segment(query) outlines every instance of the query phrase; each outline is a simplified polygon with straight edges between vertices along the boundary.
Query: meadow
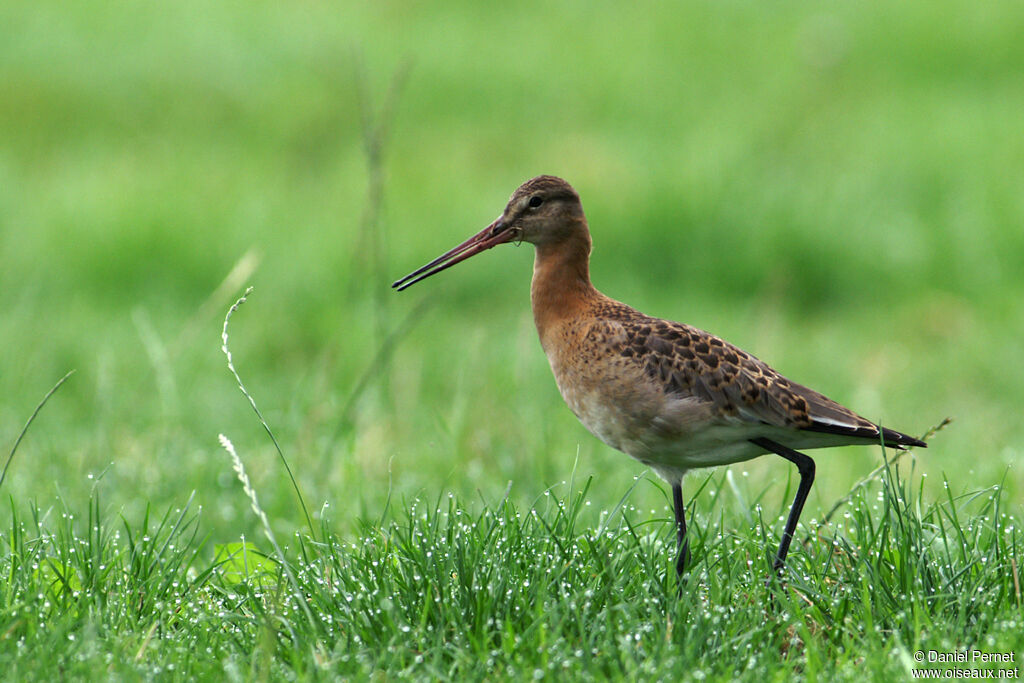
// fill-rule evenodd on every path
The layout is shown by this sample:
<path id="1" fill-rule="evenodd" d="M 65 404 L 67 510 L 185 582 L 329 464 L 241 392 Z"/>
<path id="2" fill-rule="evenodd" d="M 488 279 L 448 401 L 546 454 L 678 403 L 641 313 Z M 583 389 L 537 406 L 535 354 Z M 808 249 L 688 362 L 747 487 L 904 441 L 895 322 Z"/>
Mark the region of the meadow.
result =
<path id="1" fill-rule="evenodd" d="M 1024 12 L 1016 2 L 825 6 L 798 3 L 588 4 L 186 3 L 5 3 L 0 8 L 0 456 L 8 466 L 0 491 L 0 668 L 24 679 L 137 679 L 526 678 L 735 680 L 910 679 L 918 650 L 1024 653 L 1019 577 L 1024 453 L 1024 305 L 1024 80 Z M 684 488 L 694 520 L 696 569 L 678 596 L 671 568 L 671 500 L 654 474 L 591 437 L 562 403 L 535 334 L 528 299 L 531 249 L 501 247 L 398 295 L 389 283 L 487 225 L 521 181 L 544 172 L 566 177 L 580 192 L 595 241 L 591 275 L 602 292 L 651 313 L 713 331 L 870 418 L 917 436 L 953 420 L 888 470 L 877 447 L 812 452 L 819 472 L 792 552 L 786 590 L 764 582 L 796 481 L 794 468 L 777 457 L 692 475 Z M 249 285 L 255 288 L 230 321 L 232 360 L 282 453 L 231 376 L 221 347 L 224 316 Z M 39 400 L 72 369 L 16 445 Z M 230 438 L 248 482 L 245 487 L 218 435 Z"/>

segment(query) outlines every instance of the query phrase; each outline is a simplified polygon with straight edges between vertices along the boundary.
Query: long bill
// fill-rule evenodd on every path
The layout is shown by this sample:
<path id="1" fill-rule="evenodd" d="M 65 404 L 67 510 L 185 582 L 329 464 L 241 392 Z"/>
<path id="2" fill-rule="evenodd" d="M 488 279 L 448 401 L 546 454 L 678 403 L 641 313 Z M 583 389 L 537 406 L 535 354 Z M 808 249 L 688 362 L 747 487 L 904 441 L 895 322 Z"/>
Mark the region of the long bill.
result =
<path id="1" fill-rule="evenodd" d="M 500 244 L 512 241 L 518 232 L 503 225 L 500 217 L 486 228 L 461 244 L 448 251 L 425 265 L 393 283 L 392 288 L 402 291 L 411 285 L 446 269 L 481 252 Z"/>

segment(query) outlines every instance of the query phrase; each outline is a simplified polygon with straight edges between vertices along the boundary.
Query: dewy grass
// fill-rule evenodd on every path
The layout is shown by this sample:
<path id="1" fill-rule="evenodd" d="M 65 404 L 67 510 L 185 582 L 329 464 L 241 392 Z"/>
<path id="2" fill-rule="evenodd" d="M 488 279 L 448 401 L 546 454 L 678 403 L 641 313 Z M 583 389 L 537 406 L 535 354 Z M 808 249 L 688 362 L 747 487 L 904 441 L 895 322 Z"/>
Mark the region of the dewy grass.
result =
<path id="1" fill-rule="evenodd" d="M 199 558 L 204 546 L 198 535 L 199 519 L 190 502 L 155 519 L 147 513 L 141 521 L 117 520 L 103 513 L 98 487 L 90 498 L 83 520 L 68 509 L 43 511 L 31 504 L 26 520 L 11 502 L 11 526 L 0 537 L 0 666 L 8 680 L 53 680 L 62 676 L 81 680 L 124 671 L 150 675 L 178 667 L 191 659 L 191 647 L 220 650 L 227 640 L 206 630 L 216 613 L 218 598 L 207 589 L 212 573 Z"/>
<path id="2" fill-rule="evenodd" d="M 323 545 L 300 541 L 302 561 L 293 567 L 319 624 L 287 650 L 299 653 L 302 642 L 328 643 L 321 665 L 348 676 L 387 671 L 397 675 L 486 677 L 494 672 L 513 678 L 563 673 L 591 676 L 664 675 L 701 672 L 712 678 L 775 675 L 783 671 L 832 676 L 870 651 L 880 659 L 867 668 L 906 674 L 901 653 L 949 641 L 948 647 L 979 645 L 992 636 L 1020 640 L 1010 628 L 1019 622 L 1010 563 L 1020 543 L 1013 519 L 1000 509 L 998 488 L 928 506 L 893 473 L 892 479 L 857 493 L 842 521 L 795 550 L 786 590 L 779 592 L 765 583 L 770 564 L 757 529 L 744 528 L 722 514 L 705 516 L 706 534 L 696 567 L 679 596 L 665 552 L 672 540 L 669 523 L 644 523 L 627 505 L 600 529 L 579 519 L 587 508 L 586 489 L 560 498 L 550 491 L 533 507 L 521 511 L 506 499 L 474 512 L 452 497 L 429 504 L 413 500 L 392 522 L 364 526 L 359 538 L 347 543 L 326 531 Z M 955 536 L 948 529 L 953 518 L 970 519 Z"/>
<path id="3" fill-rule="evenodd" d="M 580 679 L 693 677 L 707 680 L 817 678 L 844 680 L 907 677 L 916 650 L 976 648 L 991 652 L 1020 651 L 1022 616 L 1014 568 L 1021 555 L 1017 520 L 1005 510 L 999 486 L 930 503 L 922 500 L 920 478 L 889 470 L 885 479 L 860 488 L 836 520 L 794 546 L 784 588 L 766 584 L 771 561 L 759 528 L 724 510 L 720 500 L 696 513 L 695 527 L 701 529 L 693 570 L 679 593 L 667 552 L 673 541 L 671 519 L 633 508 L 628 495 L 611 515 L 591 509 L 588 488 L 553 487 L 524 509 L 508 499 L 469 505 L 450 495 L 398 504 L 389 518 L 363 525 L 353 538 L 338 537 L 322 519 L 318 542 L 301 535 L 272 555 L 276 562 L 249 573 L 205 550 L 191 503 L 154 519 L 109 521 L 97 485 L 84 516 L 30 507 L 26 519 L 11 504 L 12 524 L 0 537 L 0 665 L 15 677 L 86 679 L 101 671 L 112 677 L 168 674 L 186 678 L 207 674 L 306 680 L 327 676 L 498 679 L 564 676 Z"/>

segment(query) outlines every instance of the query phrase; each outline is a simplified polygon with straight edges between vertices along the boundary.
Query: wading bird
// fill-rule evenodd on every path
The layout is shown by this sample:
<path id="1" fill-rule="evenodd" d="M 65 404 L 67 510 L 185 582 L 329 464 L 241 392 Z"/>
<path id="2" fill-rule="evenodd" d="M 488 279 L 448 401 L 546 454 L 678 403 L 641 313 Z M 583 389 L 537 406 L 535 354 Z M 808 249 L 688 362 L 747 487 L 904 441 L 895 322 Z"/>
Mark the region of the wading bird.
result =
<path id="1" fill-rule="evenodd" d="M 478 234 L 391 285 L 400 290 L 498 244 L 526 241 L 536 248 L 531 294 L 532 310 L 540 339 L 563 399 L 587 429 L 602 441 L 647 465 L 671 485 L 677 532 L 676 572 L 683 575 L 689 556 L 681 481 L 688 470 L 740 462 L 773 452 L 797 465 L 800 481 L 773 566 L 781 573 L 803 507 L 814 479 L 815 461 L 797 450 L 852 444 L 878 444 L 903 449 L 927 444 L 906 434 L 878 426 L 823 395 L 786 378 L 760 360 L 710 333 L 681 323 L 650 317 L 597 291 L 588 277 L 592 240 L 578 194 L 565 180 L 544 174 L 528 181 L 515 190 L 501 216 Z"/>

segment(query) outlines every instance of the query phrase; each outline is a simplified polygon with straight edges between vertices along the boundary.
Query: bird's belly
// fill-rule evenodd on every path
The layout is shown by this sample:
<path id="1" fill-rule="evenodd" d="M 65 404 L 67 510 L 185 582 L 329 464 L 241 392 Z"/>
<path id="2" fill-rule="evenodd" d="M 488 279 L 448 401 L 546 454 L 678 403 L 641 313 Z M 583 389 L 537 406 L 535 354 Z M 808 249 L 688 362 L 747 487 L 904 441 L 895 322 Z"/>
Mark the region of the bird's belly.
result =
<path id="1" fill-rule="evenodd" d="M 622 411 L 615 405 L 609 405 L 598 400 L 583 398 L 577 416 L 587 429 L 606 444 L 631 456 L 647 465 L 655 467 L 670 467 L 684 470 L 730 464 L 747 460 L 765 452 L 747 440 L 758 436 L 758 431 L 751 425 L 722 423 L 714 425 L 706 425 L 700 429 L 673 429 L 658 417 L 645 420 L 634 414 Z"/>
<path id="2" fill-rule="evenodd" d="M 621 410 L 619 406 L 603 401 L 597 392 L 587 392 L 582 395 L 576 394 L 571 401 L 567 396 L 567 403 L 581 422 L 592 434 L 611 447 L 627 453 L 635 450 L 635 438 L 638 434 L 636 420 Z"/>
<path id="3" fill-rule="evenodd" d="M 598 379 L 585 371 L 561 368 L 552 363 L 559 389 L 566 403 L 586 428 L 606 444 L 631 456 L 660 472 L 683 472 L 690 469 L 730 464 L 750 459 L 765 452 L 747 440 L 759 435 L 755 426 L 739 421 L 716 417 L 710 404 L 693 397 L 687 398 L 665 394 L 658 386 L 641 376 L 614 377 L 607 374 Z"/>

